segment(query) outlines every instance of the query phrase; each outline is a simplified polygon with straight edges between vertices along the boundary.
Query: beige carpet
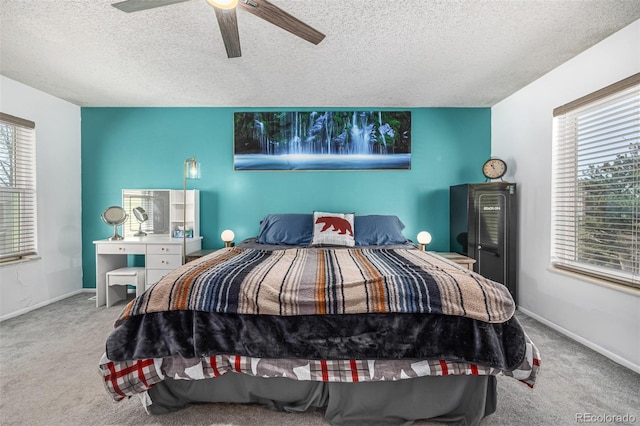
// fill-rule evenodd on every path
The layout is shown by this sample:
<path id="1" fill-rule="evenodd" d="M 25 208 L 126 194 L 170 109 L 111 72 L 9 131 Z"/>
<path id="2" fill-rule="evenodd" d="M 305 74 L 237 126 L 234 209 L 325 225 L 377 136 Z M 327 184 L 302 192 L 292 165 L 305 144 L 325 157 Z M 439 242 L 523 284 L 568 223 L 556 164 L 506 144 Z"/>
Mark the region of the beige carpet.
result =
<path id="1" fill-rule="evenodd" d="M 105 391 L 96 365 L 104 350 L 104 342 L 122 306 L 95 309 L 95 302 L 88 300 L 91 294 L 80 294 L 26 314 L 0 323 L 0 424 L 5 425 L 239 425 L 272 426 L 326 425 L 322 411 L 294 414 L 275 412 L 260 407 L 228 404 L 211 404 L 192 406 L 182 411 L 164 416 L 147 416 L 136 397 L 114 404 Z M 541 350 L 543 360 L 541 377 L 533 390 L 511 378 L 498 377 L 498 411 L 486 418 L 481 425 L 577 425 L 576 414 L 585 413 L 601 416 L 632 415 L 640 425 L 640 376 L 529 318 L 518 314 L 528 334 Z M 434 424 L 422 421 L 414 424 L 422 426 Z"/>

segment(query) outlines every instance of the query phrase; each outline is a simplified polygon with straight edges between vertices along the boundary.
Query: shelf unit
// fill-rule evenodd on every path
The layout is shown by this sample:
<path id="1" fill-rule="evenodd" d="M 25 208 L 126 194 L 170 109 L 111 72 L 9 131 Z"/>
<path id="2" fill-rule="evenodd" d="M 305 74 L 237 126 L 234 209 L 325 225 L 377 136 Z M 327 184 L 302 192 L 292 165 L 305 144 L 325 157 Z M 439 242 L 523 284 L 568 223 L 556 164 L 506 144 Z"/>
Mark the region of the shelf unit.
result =
<path id="1" fill-rule="evenodd" d="M 184 194 L 182 190 L 170 190 L 170 222 L 171 236 L 174 237 L 176 236 L 175 232 L 181 230 L 183 226 L 183 219 L 185 219 L 185 226 L 187 231 L 191 230 L 193 233 L 193 237 L 200 237 L 199 222 L 199 190 L 186 190 L 186 203 L 183 202 Z M 183 212 L 186 207 L 186 214 L 183 218 Z"/>

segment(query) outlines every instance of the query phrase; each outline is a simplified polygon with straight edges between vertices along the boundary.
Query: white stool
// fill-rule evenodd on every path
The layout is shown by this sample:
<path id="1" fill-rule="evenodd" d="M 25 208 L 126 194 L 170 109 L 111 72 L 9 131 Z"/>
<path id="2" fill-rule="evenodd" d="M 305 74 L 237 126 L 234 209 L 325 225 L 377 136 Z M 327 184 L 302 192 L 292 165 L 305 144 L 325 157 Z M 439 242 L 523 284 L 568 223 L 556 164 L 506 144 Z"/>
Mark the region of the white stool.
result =
<path id="1" fill-rule="evenodd" d="M 145 290 L 145 267 L 125 267 L 119 269 L 113 270 L 106 273 L 106 306 L 110 307 L 116 302 L 120 300 L 126 299 L 127 293 L 127 285 L 132 285 L 136 287 L 136 297 L 142 295 Z"/>

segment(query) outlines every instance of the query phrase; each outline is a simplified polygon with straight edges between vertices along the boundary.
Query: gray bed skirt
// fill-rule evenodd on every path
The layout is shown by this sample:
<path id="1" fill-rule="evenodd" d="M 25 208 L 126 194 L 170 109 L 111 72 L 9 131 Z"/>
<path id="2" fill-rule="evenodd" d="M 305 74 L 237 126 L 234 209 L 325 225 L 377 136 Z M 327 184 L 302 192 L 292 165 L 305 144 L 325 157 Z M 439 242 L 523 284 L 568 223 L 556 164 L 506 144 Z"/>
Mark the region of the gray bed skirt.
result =
<path id="1" fill-rule="evenodd" d="M 496 376 L 461 376 L 423 377 L 387 382 L 334 383 L 292 380 L 285 378 L 263 378 L 234 373 L 228 373 L 217 378 L 201 380 L 179 380 L 167 379 L 155 385 L 148 392 L 152 404 L 147 408 L 151 414 L 164 414 L 181 409 L 192 403 L 213 403 L 217 402 L 258 404 L 274 410 L 297 412 L 324 408 L 326 420 L 333 425 L 409 425 L 419 419 L 428 419 L 458 425 L 478 425 L 482 418 L 494 412 L 496 408 Z"/>

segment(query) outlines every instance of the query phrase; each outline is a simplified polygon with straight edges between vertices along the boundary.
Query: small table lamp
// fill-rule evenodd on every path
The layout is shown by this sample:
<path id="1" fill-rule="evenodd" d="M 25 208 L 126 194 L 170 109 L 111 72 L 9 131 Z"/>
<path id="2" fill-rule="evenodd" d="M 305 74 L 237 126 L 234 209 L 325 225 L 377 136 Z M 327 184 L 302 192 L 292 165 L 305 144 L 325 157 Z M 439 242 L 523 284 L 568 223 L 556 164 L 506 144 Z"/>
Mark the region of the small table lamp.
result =
<path id="1" fill-rule="evenodd" d="M 430 233 L 426 231 L 422 231 L 417 234 L 417 240 L 419 244 L 419 249 L 423 251 L 425 251 L 427 247 L 428 244 L 432 241 L 432 237 Z"/>
<path id="2" fill-rule="evenodd" d="M 233 247 L 234 245 L 233 240 L 235 236 L 234 232 L 231 230 L 226 229 L 228 230 L 224 230 L 221 234 L 221 238 L 224 243 L 224 247 Z"/>

